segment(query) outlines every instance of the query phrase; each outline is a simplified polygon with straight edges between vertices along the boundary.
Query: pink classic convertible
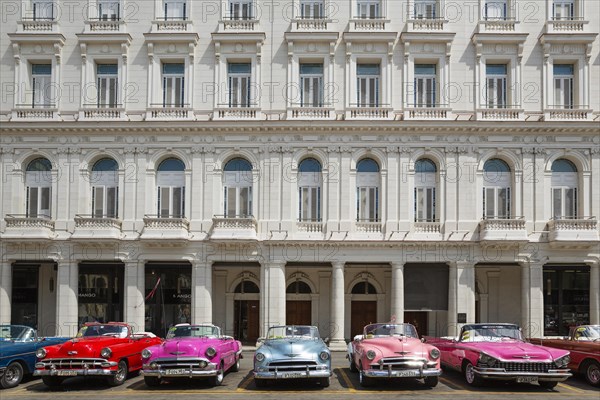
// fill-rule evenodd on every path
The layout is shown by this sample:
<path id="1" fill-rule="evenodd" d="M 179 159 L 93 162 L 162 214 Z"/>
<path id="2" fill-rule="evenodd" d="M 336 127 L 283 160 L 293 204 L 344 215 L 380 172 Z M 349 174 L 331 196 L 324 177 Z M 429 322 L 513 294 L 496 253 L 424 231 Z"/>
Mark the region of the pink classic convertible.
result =
<path id="1" fill-rule="evenodd" d="M 443 366 L 457 370 L 463 373 L 468 384 L 475 386 L 480 385 L 484 379 L 503 380 L 524 383 L 536 383 L 545 388 L 554 388 L 558 382 L 564 381 L 571 376 L 568 366 L 570 360 L 568 351 L 530 344 L 525 342 L 517 325 L 510 324 L 485 323 L 464 325 L 458 338 L 427 338 L 426 342 L 436 346 L 441 352 L 441 361 Z"/>
<path id="2" fill-rule="evenodd" d="M 241 343 L 231 337 L 221 335 L 220 328 L 212 325 L 197 325 L 181 324 L 170 328 L 165 342 L 160 345 L 149 347 L 142 351 L 143 373 L 146 386 L 158 386 L 163 379 L 182 378 L 192 378 L 207 377 L 213 386 L 221 385 L 225 374 L 229 370 L 235 372 L 239 371 L 239 361 L 241 357 L 242 349 Z"/>

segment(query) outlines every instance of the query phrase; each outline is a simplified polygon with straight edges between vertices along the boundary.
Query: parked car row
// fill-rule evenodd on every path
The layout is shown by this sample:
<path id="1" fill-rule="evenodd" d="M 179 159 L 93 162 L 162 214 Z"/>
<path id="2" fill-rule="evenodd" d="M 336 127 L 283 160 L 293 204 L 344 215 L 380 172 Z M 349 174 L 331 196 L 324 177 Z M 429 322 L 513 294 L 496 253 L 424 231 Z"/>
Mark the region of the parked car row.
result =
<path id="1" fill-rule="evenodd" d="M 600 381 L 600 326 L 585 326 L 574 328 L 569 338 L 564 340 L 524 339 L 518 326 L 511 324 L 465 324 L 457 338 L 440 338 L 426 337 L 420 340 L 415 327 L 410 324 L 378 323 L 365 326 L 362 335 L 357 335 L 348 346 L 347 354 L 350 370 L 358 373 L 361 386 L 369 386 L 382 379 L 401 378 L 423 379 L 425 386 L 436 387 L 443 367 L 460 371 L 468 384 L 475 386 L 488 379 L 537 384 L 545 388 L 552 388 L 572 375 L 571 371 L 583 374 L 590 384 L 598 386 Z M 221 385 L 226 373 L 239 371 L 243 345 L 231 336 L 223 335 L 218 326 L 181 324 L 170 328 L 165 341 L 150 333 L 135 333 L 128 324 L 119 322 L 103 323 L 85 323 L 74 338 L 39 338 L 32 327 L 0 325 L 0 383 L 3 388 L 17 387 L 26 373 L 41 376 L 44 384 L 50 387 L 60 386 L 66 378 L 77 376 L 103 376 L 110 386 L 122 385 L 131 373 L 142 372 L 146 386 L 154 387 L 177 379 L 206 378 L 215 386 Z M 314 381 L 323 387 L 328 387 L 332 376 L 331 353 L 314 326 L 287 325 L 272 327 L 261 340 L 254 355 L 254 380 L 257 387 L 264 387 L 274 381 L 303 379 Z"/>

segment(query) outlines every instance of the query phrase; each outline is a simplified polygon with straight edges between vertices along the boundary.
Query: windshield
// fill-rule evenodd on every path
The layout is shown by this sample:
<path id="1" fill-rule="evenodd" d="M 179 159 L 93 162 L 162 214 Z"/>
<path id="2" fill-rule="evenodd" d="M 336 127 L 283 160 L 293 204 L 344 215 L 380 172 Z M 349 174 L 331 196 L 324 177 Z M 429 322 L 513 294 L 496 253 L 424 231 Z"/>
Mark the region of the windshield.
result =
<path id="1" fill-rule="evenodd" d="M 168 339 L 172 338 L 181 337 L 214 337 L 212 338 L 220 337 L 220 331 L 218 327 L 214 326 L 206 325 L 208 326 L 175 326 L 170 328 L 166 338 Z"/>
<path id="2" fill-rule="evenodd" d="M 29 327 L 24 326 L 10 325 L 0 325 L 0 341 L 15 341 L 19 342 L 32 341 L 35 339 L 35 334 L 33 329 Z"/>
<path id="3" fill-rule="evenodd" d="M 584 341 L 600 341 L 600 325 L 589 325 L 587 326 L 583 326 L 576 328 L 575 334 L 574 336 L 575 340 Z"/>
<path id="4" fill-rule="evenodd" d="M 462 342 L 493 342 L 505 340 L 515 340 L 522 341 L 522 336 L 518 327 L 514 325 L 469 325 L 464 327 L 463 328 L 460 340 Z"/>
<path id="5" fill-rule="evenodd" d="M 379 337 L 394 336 L 403 336 L 415 338 L 419 338 L 416 329 L 413 325 L 409 324 L 369 324 L 364 329 L 365 338 Z"/>
<path id="6" fill-rule="evenodd" d="M 273 327 L 269 329 L 267 335 L 267 339 L 299 338 L 308 339 L 314 339 L 319 337 L 318 329 L 313 326 L 281 326 L 279 327 Z"/>
<path id="7" fill-rule="evenodd" d="M 88 326 L 83 326 L 79 331 L 76 337 L 86 337 L 109 336 L 121 338 L 126 338 L 128 335 L 128 330 L 127 326 L 115 325 L 90 325 Z"/>

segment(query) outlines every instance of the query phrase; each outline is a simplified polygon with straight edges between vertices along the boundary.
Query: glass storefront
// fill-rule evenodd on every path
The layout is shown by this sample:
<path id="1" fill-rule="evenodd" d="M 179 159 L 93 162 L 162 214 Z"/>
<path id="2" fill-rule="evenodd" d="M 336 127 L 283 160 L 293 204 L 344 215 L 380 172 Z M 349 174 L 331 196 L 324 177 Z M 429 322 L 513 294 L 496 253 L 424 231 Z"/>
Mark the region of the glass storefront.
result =
<path id="1" fill-rule="evenodd" d="M 79 269 L 78 306 L 78 319 L 80 327 L 84 322 L 99 322 L 122 321 L 123 317 L 123 280 L 124 268 L 123 264 L 80 264 Z"/>
<path id="2" fill-rule="evenodd" d="M 37 329 L 38 321 L 38 291 L 39 269 L 39 265 L 21 265 L 13 264 L 12 281 L 12 296 L 11 323 L 17 325 L 25 325 Z"/>
<path id="3" fill-rule="evenodd" d="M 590 271 L 589 267 L 548 266 L 544 268 L 543 278 L 544 288 L 544 335 L 549 336 L 564 336 L 568 335 L 570 327 L 585 324 L 589 324 L 589 308 Z"/>
<path id="4" fill-rule="evenodd" d="M 145 330 L 153 333 L 161 337 L 165 337 L 169 327 L 181 323 L 191 323 L 191 264 L 147 264 L 145 270 Z"/>

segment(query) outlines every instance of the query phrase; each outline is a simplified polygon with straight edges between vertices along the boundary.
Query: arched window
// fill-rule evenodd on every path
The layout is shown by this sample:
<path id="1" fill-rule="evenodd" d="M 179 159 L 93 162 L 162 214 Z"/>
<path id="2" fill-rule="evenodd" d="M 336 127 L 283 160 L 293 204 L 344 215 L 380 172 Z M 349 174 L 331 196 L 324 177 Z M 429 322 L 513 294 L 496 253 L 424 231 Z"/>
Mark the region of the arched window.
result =
<path id="1" fill-rule="evenodd" d="M 236 287 L 234 291 L 234 293 L 238 293 L 242 294 L 247 293 L 260 293 L 259 287 L 253 282 L 248 280 L 243 280 L 243 281 L 239 283 Z"/>
<path id="2" fill-rule="evenodd" d="M 483 173 L 483 215 L 485 219 L 507 219 L 511 218 L 511 170 L 507 163 L 499 159 L 490 159 L 484 164 Z"/>
<path id="3" fill-rule="evenodd" d="M 90 180 L 92 187 L 92 216 L 95 218 L 117 218 L 118 214 L 118 165 L 116 161 L 110 158 L 105 158 L 98 161 L 93 165 Z"/>
<path id="4" fill-rule="evenodd" d="M 572 219 L 577 218 L 578 214 L 577 204 L 578 202 L 578 172 L 576 167 L 571 161 L 564 159 L 559 159 L 554 161 L 551 168 L 552 172 L 551 180 L 552 202 L 552 216 L 556 219 Z"/>
<path id="5" fill-rule="evenodd" d="M 313 158 L 306 158 L 299 165 L 299 175 L 298 179 L 299 195 L 299 220 L 310 222 L 321 222 L 321 197 L 322 175 L 322 168 L 320 162 Z"/>
<path id="6" fill-rule="evenodd" d="M 291 283 L 287 286 L 286 293 L 291 294 L 311 294 L 312 292 L 310 286 L 305 282 L 298 280 Z"/>
<path id="7" fill-rule="evenodd" d="M 26 195 L 26 213 L 29 218 L 51 218 L 51 205 L 52 167 L 50 161 L 45 158 L 37 158 L 27 165 L 25 178 L 27 194 Z"/>
<path id="8" fill-rule="evenodd" d="M 235 158 L 226 163 L 224 170 L 224 216 L 227 218 L 245 218 L 253 215 L 252 196 L 253 183 L 252 166 L 250 162 L 242 158 Z"/>
<path id="9" fill-rule="evenodd" d="M 351 291 L 352 294 L 377 294 L 377 290 L 376 289 L 372 284 L 366 281 L 363 281 L 358 283 L 354 285 Z"/>
<path id="10" fill-rule="evenodd" d="M 158 216 L 161 218 L 183 218 L 185 214 L 185 165 L 181 160 L 174 158 L 168 158 L 161 162 L 158 168 L 157 177 L 158 199 Z"/>
<path id="11" fill-rule="evenodd" d="M 416 222 L 437 222 L 436 205 L 436 182 L 437 168 L 435 163 L 429 159 L 424 158 L 418 160 L 415 164 L 414 197 L 414 210 Z"/>
<path id="12" fill-rule="evenodd" d="M 379 166 L 377 162 L 369 158 L 361 159 L 357 164 L 357 205 L 356 209 L 357 213 L 357 221 L 362 222 L 380 222 L 379 209 L 379 193 L 380 181 Z"/>

